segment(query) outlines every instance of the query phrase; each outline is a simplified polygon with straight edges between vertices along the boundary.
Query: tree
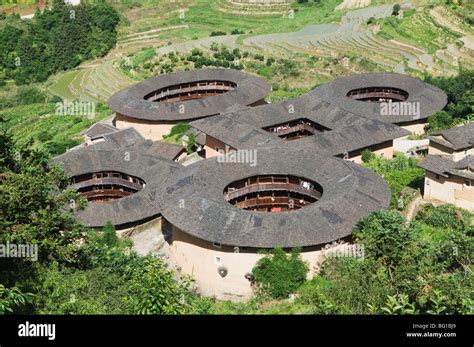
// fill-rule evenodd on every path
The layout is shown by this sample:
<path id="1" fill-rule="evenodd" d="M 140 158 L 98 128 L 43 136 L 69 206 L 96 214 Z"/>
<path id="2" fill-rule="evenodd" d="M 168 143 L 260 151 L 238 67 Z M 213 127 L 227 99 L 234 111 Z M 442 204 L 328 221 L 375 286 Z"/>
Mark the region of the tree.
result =
<path id="1" fill-rule="evenodd" d="M 74 261 L 78 248 L 77 244 L 86 230 L 74 220 L 71 213 L 64 210 L 64 206 L 80 206 L 83 202 L 75 192 L 67 189 L 68 179 L 61 167 L 56 165 L 48 165 L 49 157 L 44 151 L 31 149 L 29 143 L 27 147 L 6 149 L 6 158 L 0 158 L 0 162 L 9 163 L 2 168 L 2 183 L 0 187 L 0 208 L 2 215 L 0 222 L 0 241 L 22 244 L 37 244 L 39 251 L 39 260 L 58 259 L 69 262 Z M 13 154 L 13 158 L 9 157 Z"/>
<path id="2" fill-rule="evenodd" d="M 196 143 L 194 131 L 193 133 L 192 131 L 188 133 L 188 141 L 186 149 L 187 153 L 188 154 L 192 154 L 194 151 Z"/>
<path id="3" fill-rule="evenodd" d="M 428 131 L 432 132 L 433 131 L 437 131 L 446 129 L 450 128 L 453 123 L 453 119 L 450 113 L 449 113 L 445 111 L 440 111 L 435 113 L 428 118 Z"/>
<path id="4" fill-rule="evenodd" d="M 364 246 L 364 251 L 371 256 L 377 259 L 381 259 L 391 267 L 395 266 L 400 260 L 405 249 L 416 237 L 417 231 L 412 229 L 407 226 L 405 218 L 397 211 L 391 211 L 381 210 L 361 219 L 358 223 L 353 233 L 356 240 Z"/>
<path id="5" fill-rule="evenodd" d="M 369 149 L 365 149 L 362 153 L 361 158 L 364 163 L 368 163 L 375 158 L 375 154 L 372 153 Z"/>
<path id="6" fill-rule="evenodd" d="M 109 246 L 112 247 L 116 245 L 117 245 L 118 241 L 119 241 L 117 236 L 115 227 L 112 223 L 111 221 L 107 221 L 107 222 L 103 229 L 103 235 L 104 243 Z"/>
<path id="7" fill-rule="evenodd" d="M 9 23 L 0 28 L 0 83 L 7 79 L 14 79 L 18 85 L 44 81 L 52 74 L 60 70 L 69 69 L 87 59 L 102 56 L 108 52 L 116 43 L 116 30 L 119 20 L 118 14 L 112 6 L 103 1 L 92 4 L 83 3 L 74 7 L 61 1 L 54 1 L 53 6 L 42 11 L 37 12 L 32 20 L 25 23 L 19 18 L 9 17 Z"/>
<path id="8" fill-rule="evenodd" d="M 300 258 L 300 250 L 296 248 L 292 250 L 291 254 L 287 255 L 285 251 L 281 248 L 275 248 L 272 253 L 265 256 L 259 260 L 253 269 L 252 273 L 257 284 L 265 294 L 269 294 L 272 298 L 279 299 L 287 297 L 303 284 L 306 278 L 306 275 L 309 269 L 307 264 Z"/>
<path id="9" fill-rule="evenodd" d="M 440 130 L 448 128 L 452 126 L 453 122 L 456 123 L 474 117 L 474 70 L 460 69 L 458 75 L 447 77 L 434 77 L 427 74 L 424 79 L 426 82 L 434 85 L 446 92 L 448 99 L 448 104 L 444 111 L 445 113 L 439 112 L 429 118 L 430 130 Z"/>
<path id="10" fill-rule="evenodd" d="M 393 6 L 392 15 L 393 15 L 397 16 L 399 13 L 401 8 L 400 4 L 396 4 Z"/>
<path id="11" fill-rule="evenodd" d="M 11 288 L 5 288 L 4 285 L 0 284 L 0 315 L 9 313 L 13 313 L 16 308 L 24 306 L 31 298 L 31 294 L 23 294 L 19 289 L 15 287 Z"/>

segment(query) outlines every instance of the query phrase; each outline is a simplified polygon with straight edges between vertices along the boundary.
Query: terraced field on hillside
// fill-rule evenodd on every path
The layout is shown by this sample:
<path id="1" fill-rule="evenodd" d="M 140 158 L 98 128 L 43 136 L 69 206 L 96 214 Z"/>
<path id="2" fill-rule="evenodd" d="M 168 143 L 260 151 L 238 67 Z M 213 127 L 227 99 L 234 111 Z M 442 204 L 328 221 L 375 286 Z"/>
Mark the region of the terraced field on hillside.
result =
<path id="1" fill-rule="evenodd" d="M 227 13 L 231 13 L 241 15 L 280 15 L 288 11 L 293 0 L 261 0 L 257 1 L 253 0 L 214 0 L 216 8 L 223 12 Z"/>
<path id="2" fill-rule="evenodd" d="M 253 15 L 257 5 L 246 2 L 221 0 L 211 3 L 201 0 L 186 5 L 181 1 L 168 5 L 169 12 L 153 15 L 159 9 L 154 5 L 150 8 L 148 17 L 140 17 L 147 13 L 146 8 L 139 8 L 127 14 L 131 24 L 120 31 L 117 46 L 106 58 L 82 69 L 64 74 L 49 90 L 66 99 L 71 98 L 106 101 L 109 95 L 135 82 L 114 67 L 114 62 L 145 47 L 155 47 L 158 55 L 174 52 L 186 52 L 196 48 L 209 48 L 213 42 L 220 43 L 232 48 L 238 47 L 255 52 L 260 51 L 266 55 L 289 56 L 298 53 L 340 58 L 344 56 L 361 58 L 373 65 L 375 71 L 394 71 L 400 73 L 420 74 L 424 71 L 437 75 L 455 74 L 459 65 L 474 67 L 472 29 L 457 20 L 456 16 L 443 6 L 415 14 L 416 24 L 426 29 L 423 35 L 436 35 L 436 39 L 431 42 L 418 42 L 403 26 L 387 35 L 380 32 L 380 25 L 367 25 L 369 19 L 379 21 L 392 16 L 393 4 L 380 5 L 347 10 L 346 8 L 366 5 L 368 1 L 356 0 L 332 1 L 332 6 L 346 9 L 332 13 L 333 22 L 327 22 L 323 13 L 312 20 L 322 24 L 301 25 L 311 21 L 311 14 L 319 13 L 313 9 L 304 8 L 296 13 L 297 19 L 293 22 L 281 15 L 263 13 L 272 6 L 286 9 L 288 3 L 284 1 L 260 6 L 260 15 Z M 206 32 L 215 27 L 244 29 L 245 35 L 210 36 Z M 299 25 L 299 30 L 258 35 L 254 32 L 267 32 L 273 28 L 277 31 Z M 245 6 L 250 10 L 238 14 L 231 11 Z M 179 18 L 179 14 L 184 14 L 184 18 Z"/>
<path id="3" fill-rule="evenodd" d="M 466 66 L 471 66 L 474 58 L 459 50 L 454 43 L 446 43 L 446 49 L 429 52 L 426 46 L 415 41 L 406 40 L 400 35 L 394 38 L 386 39 L 377 34 L 379 28 L 366 25 L 369 18 L 382 19 L 392 15 L 392 5 L 381 5 L 348 12 L 338 24 L 322 24 L 309 26 L 297 32 L 277 34 L 262 35 L 246 38 L 244 44 L 261 48 L 265 50 L 270 50 L 277 46 L 293 51 L 297 49 L 308 52 L 313 48 L 315 54 L 330 55 L 346 55 L 355 54 L 366 58 L 395 72 L 404 73 L 410 70 L 421 71 L 425 70 L 438 75 L 454 73 L 460 61 Z M 432 18 L 423 15 L 424 26 L 433 25 Z"/>
<path id="4" fill-rule="evenodd" d="M 114 68 L 112 59 L 94 67 L 87 68 L 78 70 L 64 74 L 50 89 L 54 94 L 61 96 L 64 99 L 70 100 L 99 101 L 106 101 L 113 93 L 134 83 L 135 82 Z"/>

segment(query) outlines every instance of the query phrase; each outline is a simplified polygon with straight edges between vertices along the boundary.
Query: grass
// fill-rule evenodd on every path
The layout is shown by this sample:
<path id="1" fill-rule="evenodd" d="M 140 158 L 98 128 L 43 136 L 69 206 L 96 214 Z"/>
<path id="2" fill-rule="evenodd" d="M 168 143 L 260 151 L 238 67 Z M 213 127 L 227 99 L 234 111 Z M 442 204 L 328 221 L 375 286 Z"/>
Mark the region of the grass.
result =
<path id="1" fill-rule="evenodd" d="M 70 91 L 69 86 L 77 75 L 80 73 L 80 70 L 73 70 L 66 73 L 59 77 L 59 79 L 50 87 L 50 91 L 54 94 L 60 96 L 64 100 L 73 100 L 77 98 L 74 94 Z"/>

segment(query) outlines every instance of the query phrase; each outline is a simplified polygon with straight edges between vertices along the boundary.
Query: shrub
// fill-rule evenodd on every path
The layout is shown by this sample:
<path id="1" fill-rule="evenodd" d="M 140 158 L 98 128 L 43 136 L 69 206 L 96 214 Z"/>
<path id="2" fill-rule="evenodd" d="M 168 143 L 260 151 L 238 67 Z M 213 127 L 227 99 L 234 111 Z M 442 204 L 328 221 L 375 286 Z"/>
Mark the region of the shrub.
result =
<path id="1" fill-rule="evenodd" d="M 406 246 L 410 244 L 416 237 L 416 230 L 410 229 L 406 224 L 405 218 L 398 211 L 392 211 L 382 210 L 371 214 L 361 219 L 357 224 L 353 234 L 357 241 L 364 245 L 365 253 L 375 258 L 384 260 L 391 264 L 398 263 Z"/>
<path id="2" fill-rule="evenodd" d="M 416 216 L 416 220 L 422 221 L 427 224 L 434 227 L 441 228 L 449 228 L 457 230 L 464 230 L 469 223 L 469 213 L 457 208 L 453 205 L 449 204 L 444 204 L 440 206 L 436 207 L 431 204 L 428 204 L 423 206 Z"/>
<path id="3" fill-rule="evenodd" d="M 271 254 L 267 255 L 259 260 L 253 270 L 255 281 L 263 293 L 267 294 L 276 299 L 286 298 L 305 282 L 307 272 L 309 271 L 307 264 L 300 258 L 300 249 L 293 249 L 289 255 L 281 248 L 275 248 Z"/>
<path id="4" fill-rule="evenodd" d="M 267 57 L 266 64 L 267 66 L 271 66 L 275 61 L 275 59 L 271 57 L 269 57 L 268 59 Z"/>
<path id="5" fill-rule="evenodd" d="M 118 244 L 119 240 L 117 236 L 115 227 L 112 223 L 111 221 L 107 221 L 103 229 L 103 239 L 104 243 L 110 247 L 112 247 Z"/>
<path id="6" fill-rule="evenodd" d="M 213 31 L 212 33 L 211 31 L 210 37 L 219 36 L 227 35 L 226 34 L 226 32 L 220 31 Z"/>
<path id="7" fill-rule="evenodd" d="M 50 103 L 55 103 L 53 104 L 59 103 L 63 103 L 63 99 L 59 96 L 55 95 L 50 99 Z"/>
<path id="8" fill-rule="evenodd" d="M 362 153 L 361 158 L 364 163 L 368 163 L 369 162 L 375 158 L 375 154 L 372 153 L 369 149 L 365 149 Z"/>
<path id="9" fill-rule="evenodd" d="M 243 30 L 235 29 L 231 31 L 231 33 L 232 35 L 245 34 L 245 32 Z"/>
<path id="10" fill-rule="evenodd" d="M 174 126 L 171 129 L 170 133 L 167 135 L 163 135 L 163 138 L 166 138 L 171 137 L 177 135 L 183 135 L 189 130 L 191 126 L 189 124 L 185 123 L 179 123 Z"/>
<path id="11" fill-rule="evenodd" d="M 445 129 L 449 128 L 453 121 L 452 117 L 448 112 L 444 111 L 440 111 L 435 113 L 428 118 L 428 129 L 431 133 L 431 131 L 436 131 Z"/>
<path id="12" fill-rule="evenodd" d="M 400 4 L 396 4 L 393 6 L 392 15 L 398 15 L 400 11 L 401 7 Z"/>
<path id="13" fill-rule="evenodd" d="M 46 98 L 46 95 L 41 91 L 38 88 L 31 86 L 27 87 L 24 87 L 20 88 L 15 96 L 15 104 L 18 105 L 27 105 L 37 103 L 41 103 L 45 102 Z"/>
<path id="14" fill-rule="evenodd" d="M 194 132 L 189 132 L 188 137 L 188 141 L 186 149 L 187 154 L 190 154 L 194 152 L 195 147 L 196 143 L 195 136 Z"/>

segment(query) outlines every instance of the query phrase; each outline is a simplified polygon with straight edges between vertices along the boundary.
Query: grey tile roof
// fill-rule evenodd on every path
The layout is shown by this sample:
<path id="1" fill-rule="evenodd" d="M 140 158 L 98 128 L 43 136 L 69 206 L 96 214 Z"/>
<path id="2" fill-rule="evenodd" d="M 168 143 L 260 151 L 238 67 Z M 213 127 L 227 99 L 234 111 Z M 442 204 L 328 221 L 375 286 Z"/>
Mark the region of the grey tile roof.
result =
<path id="1" fill-rule="evenodd" d="M 234 112 L 229 112 L 229 115 L 238 120 L 256 126 L 254 127 L 263 128 L 303 118 L 308 119 L 325 127 L 331 129 L 335 129 L 356 124 L 366 120 L 358 115 L 310 95 L 306 95 L 294 99 L 274 104 L 270 104 L 244 109 Z"/>
<path id="2" fill-rule="evenodd" d="M 374 120 L 367 120 L 355 125 L 321 133 L 295 141 L 286 142 L 288 146 L 297 147 L 301 146 L 312 150 L 319 154 L 334 155 L 340 155 L 349 152 L 362 149 L 389 141 L 408 135 L 409 131 L 392 124 Z"/>
<path id="3" fill-rule="evenodd" d="M 420 167 L 426 170 L 440 175 L 444 177 L 449 177 L 452 175 L 470 179 L 474 179 L 474 156 L 470 155 L 457 162 L 445 157 L 437 155 L 429 155 L 419 163 Z"/>
<path id="4" fill-rule="evenodd" d="M 257 149 L 257 163 L 254 167 L 241 163 L 222 163 L 213 158 L 185 167 L 165 182 L 158 196 L 159 205 L 165 218 L 178 228 L 198 238 L 227 245 L 247 247 L 268 248 L 279 246 L 285 247 L 319 245 L 345 237 L 351 234 L 354 225 L 363 215 L 388 206 L 390 198 L 390 192 L 384 180 L 373 172 L 358 165 L 336 158 L 321 156 L 312 151 L 277 147 Z M 248 177 L 263 174 L 285 174 L 308 178 L 324 187 L 322 198 L 317 202 L 296 211 L 275 213 L 254 212 L 236 208 L 226 201 L 223 195 L 224 188 L 232 182 Z"/>
<path id="5" fill-rule="evenodd" d="M 218 114 L 235 104 L 249 105 L 262 99 L 271 91 L 271 86 L 265 81 L 237 70 L 227 69 L 202 69 L 157 76 L 139 83 L 118 92 L 111 96 L 108 101 L 109 106 L 116 112 L 132 118 L 156 121 L 182 121 L 191 120 Z M 190 82 L 205 80 L 214 80 L 231 81 L 237 84 L 236 88 L 225 93 L 205 98 L 178 102 L 154 102 L 145 100 L 145 96 L 154 91 L 169 86 Z M 179 112 L 180 104 L 184 106 L 183 113 Z"/>
<path id="6" fill-rule="evenodd" d="M 375 120 L 370 120 L 350 114 L 343 113 L 337 121 L 333 120 L 330 115 L 326 120 L 323 116 L 312 115 L 305 117 L 325 126 L 339 126 L 347 124 L 352 125 L 320 133 L 301 139 L 287 142 L 269 132 L 261 129 L 258 125 L 268 126 L 268 122 L 261 122 L 255 127 L 256 122 L 252 122 L 253 112 L 248 112 L 243 115 L 234 113 L 211 117 L 195 121 L 190 123 L 193 127 L 215 138 L 236 149 L 245 149 L 263 146 L 276 145 L 311 148 L 318 154 L 336 155 L 364 148 L 408 135 L 410 132 L 395 125 Z M 302 118 L 298 115 L 285 113 L 284 117 L 274 112 L 276 122 L 269 125 L 279 124 L 289 120 Z M 270 108 L 270 104 L 265 106 L 256 108 Z M 244 123 L 248 120 L 253 123 Z"/>
<path id="7" fill-rule="evenodd" d="M 94 139 L 103 135 L 118 131 L 119 129 L 107 124 L 98 122 L 94 124 L 85 131 L 84 134 L 91 139 Z"/>
<path id="8" fill-rule="evenodd" d="M 146 151 L 145 153 L 155 156 L 160 157 L 167 158 L 173 160 L 187 150 L 184 146 L 175 144 L 163 142 L 164 141 L 154 141 L 151 145 Z"/>
<path id="9" fill-rule="evenodd" d="M 309 95 L 316 97 L 354 113 L 371 119 L 375 119 L 391 123 L 398 123 L 409 122 L 415 120 L 413 116 L 409 115 L 381 115 L 381 104 L 365 102 L 348 98 L 347 94 L 352 90 L 369 87 L 388 87 L 397 88 L 406 91 L 409 95 L 406 102 L 420 102 L 420 114 L 419 119 L 423 119 L 427 118 L 436 112 L 442 110 L 447 103 L 447 96 L 442 90 L 426 83 L 417 78 L 394 73 L 371 73 L 369 74 L 361 74 L 338 78 L 313 90 Z"/>
<path id="10" fill-rule="evenodd" d="M 444 131 L 432 133 L 432 136 L 429 137 L 430 141 L 434 142 L 455 150 L 459 150 L 467 148 L 474 146 L 474 122 L 471 122 L 464 125 L 452 128 Z M 437 136 L 441 136 L 443 138 L 437 138 Z"/>
<path id="11" fill-rule="evenodd" d="M 408 132 L 393 124 L 403 122 L 408 119 L 380 117 L 376 104 L 365 103 L 346 98 L 347 91 L 366 86 L 386 86 L 400 88 L 410 93 L 409 101 L 421 101 L 421 118 L 425 118 L 446 105 L 446 95 L 438 89 L 410 77 L 393 74 L 370 74 L 338 79 L 303 96 L 285 102 L 254 107 L 248 105 L 263 98 L 272 89 L 265 81 L 234 70 L 207 69 L 160 76 L 143 82 L 119 92 L 110 98 L 109 104 L 116 112 L 136 118 L 157 121 L 170 121 L 193 120 L 192 125 L 197 131 L 197 140 L 204 142 L 203 133 L 216 138 L 236 149 L 257 149 L 257 165 L 222 163 L 215 158 L 198 162 L 184 167 L 172 161 L 182 149 L 177 146 L 146 140 L 132 128 L 106 133 L 102 126 L 90 129 L 105 141 L 58 156 L 55 160 L 63 162 L 67 173 L 74 176 L 84 173 L 103 171 L 118 171 L 142 178 L 147 183 L 144 189 L 127 197 L 109 202 L 95 202 L 76 214 L 86 225 L 100 227 L 108 220 L 119 226 L 142 221 L 160 214 L 183 231 L 202 239 L 229 245 L 265 248 L 320 245 L 348 236 L 359 218 L 371 212 L 389 206 L 390 192 L 385 182 L 373 172 L 358 165 L 331 157 L 405 136 Z M 297 211 L 276 213 L 253 212 L 236 208 L 224 200 L 223 189 L 230 183 L 250 176 L 263 174 L 283 174 L 305 177 L 320 184 L 324 191 L 319 201 Z M 237 83 L 237 88 L 226 93 L 207 98 L 181 102 L 185 107 L 185 114 L 177 114 L 177 103 L 156 103 L 145 101 L 144 96 L 154 90 L 170 85 L 200 80 L 229 80 Z M 261 128 L 305 117 L 331 130 L 298 140 L 287 142 Z M 472 166 L 471 158 L 451 166 L 447 162 L 443 174 L 462 171 Z M 426 165 L 436 166 L 435 159 L 426 158 Z M 130 160 L 124 160 L 126 154 Z"/>
<path id="12" fill-rule="evenodd" d="M 202 119 L 190 123 L 194 128 L 202 132 L 223 142 L 229 146 L 236 149 L 252 148 L 260 146 L 266 146 L 272 144 L 282 144 L 284 141 L 268 132 L 252 125 L 238 120 L 231 116 L 233 114 L 226 114 Z"/>
<path id="13" fill-rule="evenodd" d="M 75 215 L 87 226 L 94 227 L 102 227 L 109 219 L 114 225 L 118 226 L 143 220 L 160 214 L 160 210 L 156 202 L 156 193 L 165 178 L 171 176 L 180 169 L 180 165 L 172 161 L 143 153 L 143 148 L 137 150 L 124 147 L 115 149 L 95 149 L 91 146 L 72 151 L 55 158 L 55 162 L 64 164 L 66 174 L 72 177 L 89 173 L 108 171 L 115 171 L 125 173 L 143 179 L 146 184 L 145 189 L 123 198 L 107 202 L 89 202 L 85 209 L 75 211 Z"/>

